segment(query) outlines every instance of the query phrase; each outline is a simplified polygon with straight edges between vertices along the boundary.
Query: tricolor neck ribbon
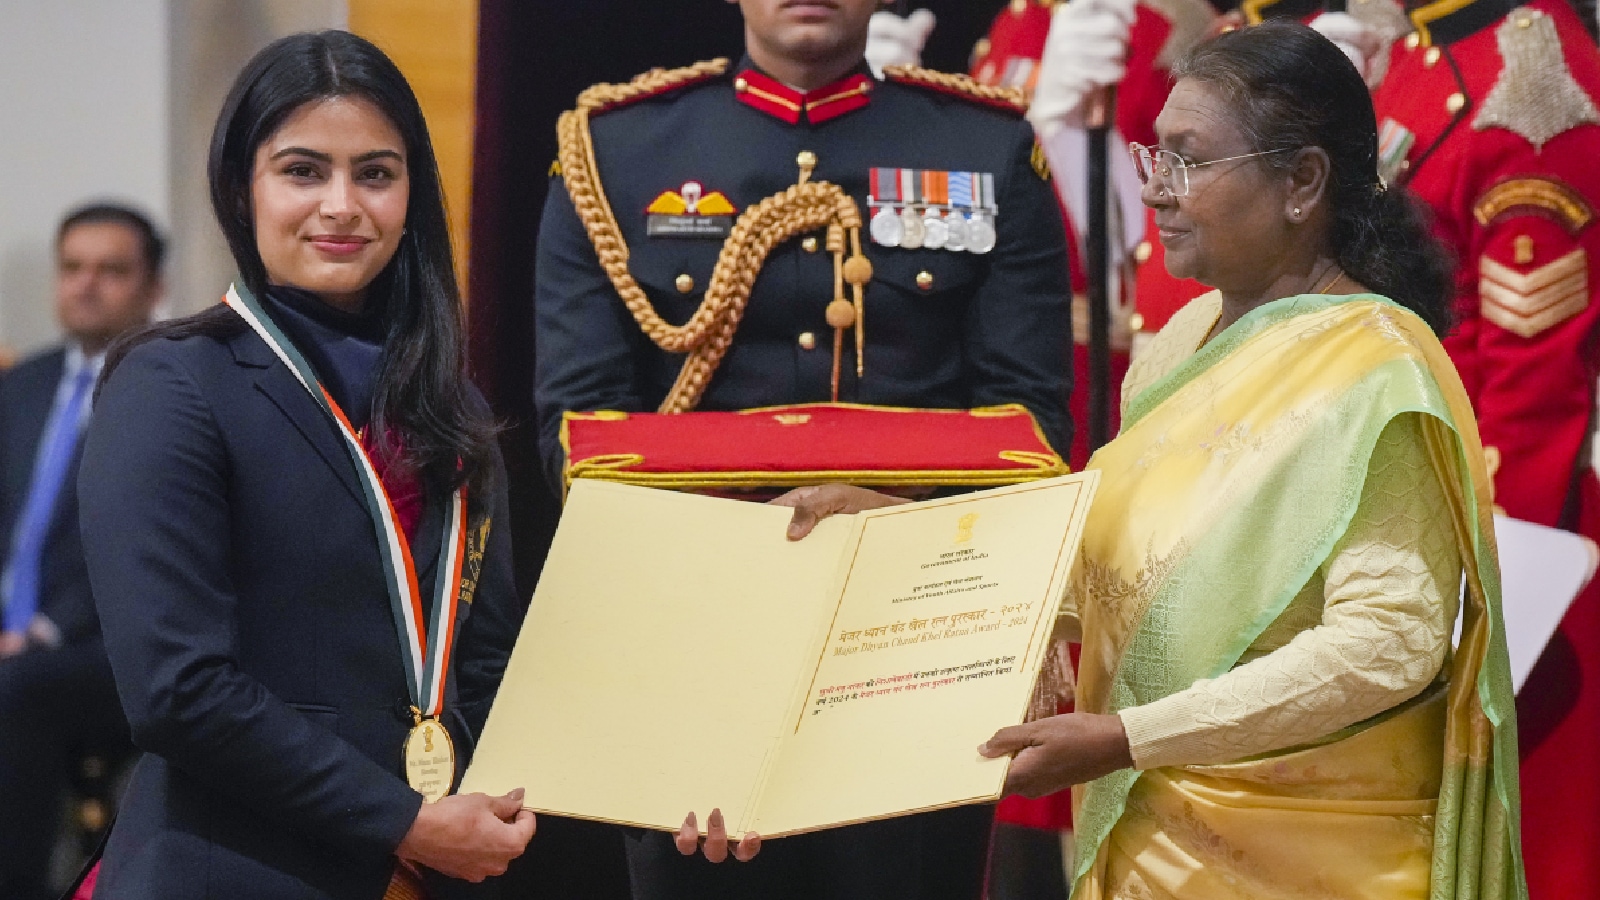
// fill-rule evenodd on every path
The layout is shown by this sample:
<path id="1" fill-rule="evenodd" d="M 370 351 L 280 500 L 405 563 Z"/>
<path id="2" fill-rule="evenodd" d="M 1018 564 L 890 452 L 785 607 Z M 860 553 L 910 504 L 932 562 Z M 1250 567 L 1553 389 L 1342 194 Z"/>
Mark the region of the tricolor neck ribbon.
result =
<path id="1" fill-rule="evenodd" d="M 236 285 L 231 287 L 223 300 L 245 320 L 333 420 L 343 437 L 358 472 L 364 498 L 376 531 L 391 604 L 415 715 L 435 718 L 443 711 L 445 686 L 455 635 L 456 614 L 467 535 L 467 508 L 465 487 L 453 492 L 444 529 L 431 621 L 426 614 L 410 547 L 391 500 L 372 461 L 356 430 L 324 387 L 305 358 L 265 312 L 256 298 L 247 290 Z"/>

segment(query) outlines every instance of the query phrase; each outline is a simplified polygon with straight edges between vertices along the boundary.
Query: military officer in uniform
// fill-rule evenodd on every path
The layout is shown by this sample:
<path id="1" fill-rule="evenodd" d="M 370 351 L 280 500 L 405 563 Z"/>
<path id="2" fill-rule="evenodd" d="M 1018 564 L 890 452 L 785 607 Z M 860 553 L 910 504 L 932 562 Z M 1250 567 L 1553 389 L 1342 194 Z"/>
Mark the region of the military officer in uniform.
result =
<path id="1" fill-rule="evenodd" d="M 1406 186 L 1432 208 L 1439 233 L 1458 255 L 1456 330 L 1444 341 L 1474 402 L 1485 447 L 1498 462 L 1496 503 L 1514 517 L 1600 537 L 1600 499 L 1587 451 L 1600 358 L 1600 282 L 1593 254 L 1600 252 L 1600 227 L 1593 222 L 1600 199 L 1600 108 L 1600 53 L 1566 0 L 1471 0 L 1436 0 L 1407 9 L 1414 30 L 1390 49 L 1387 72 L 1374 97 L 1380 128 L 1380 174 Z M 1532 898 L 1600 896 L 1600 712 L 1600 589 L 1592 585 L 1574 603 L 1519 696 L 1524 846 Z"/>
<path id="2" fill-rule="evenodd" d="M 729 410 L 829 399 L 901 407 L 965 408 L 1012 402 L 1027 406 L 1054 447 L 1067 446 L 1068 268 L 1061 222 L 1017 91 L 980 86 L 963 77 L 903 68 L 874 79 L 863 56 L 874 0 L 811 4 L 740 0 L 746 24 L 746 55 L 590 89 L 561 123 L 560 183 L 549 194 L 538 245 L 536 297 L 538 421 L 546 466 L 559 479 L 562 413 L 605 409 L 639 411 Z M 751 863 L 716 865 L 680 855 L 670 835 L 631 834 L 628 850 L 635 897 L 974 898 L 981 889 L 989 809 L 971 806 L 771 841 Z"/>

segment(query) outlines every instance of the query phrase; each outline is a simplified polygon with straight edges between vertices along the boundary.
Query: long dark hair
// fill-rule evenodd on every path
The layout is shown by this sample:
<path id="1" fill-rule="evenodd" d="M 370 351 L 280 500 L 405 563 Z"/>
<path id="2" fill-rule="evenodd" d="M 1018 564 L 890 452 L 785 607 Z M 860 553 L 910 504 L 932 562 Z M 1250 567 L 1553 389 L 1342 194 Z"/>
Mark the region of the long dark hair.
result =
<path id="1" fill-rule="evenodd" d="M 308 103 L 335 97 L 361 97 L 379 108 L 403 137 L 410 188 L 404 233 L 393 258 L 378 275 L 367 292 L 387 323 L 384 350 L 374 393 L 371 421 L 381 453 L 421 474 L 434 487 L 464 484 L 481 491 L 492 475 L 492 445 L 496 429 L 485 406 L 469 385 L 463 352 L 464 326 L 438 170 L 420 104 L 399 69 L 373 44 L 347 32 L 332 30 L 287 36 L 265 47 L 242 69 L 224 103 L 209 146 L 208 175 L 212 207 L 246 288 L 260 296 L 267 288 L 267 273 L 257 247 L 251 204 L 251 181 L 256 150 L 297 110 Z M 107 363 L 107 373 L 131 346 L 158 337 L 229 336 L 245 326 L 227 307 L 215 307 L 197 315 L 159 325 L 129 339 Z"/>
<path id="2" fill-rule="evenodd" d="M 1450 329 L 1453 263 L 1450 253 L 1431 234 L 1426 210 L 1400 186 L 1381 184 L 1377 171 L 1378 143 L 1375 113 L 1367 87 L 1352 62 L 1336 45 L 1310 27 L 1287 20 L 1276 20 L 1226 33 L 1195 47 L 1172 71 L 1176 78 L 1196 81 L 1218 89 L 1231 106 L 1253 152 L 1321 147 L 1331 161 L 1327 194 L 1332 212 L 1331 249 L 1342 269 L 1358 282 L 1414 311 L 1440 336 Z M 1269 165 L 1285 168 L 1294 165 L 1294 153 L 1280 153 L 1264 158 Z"/>

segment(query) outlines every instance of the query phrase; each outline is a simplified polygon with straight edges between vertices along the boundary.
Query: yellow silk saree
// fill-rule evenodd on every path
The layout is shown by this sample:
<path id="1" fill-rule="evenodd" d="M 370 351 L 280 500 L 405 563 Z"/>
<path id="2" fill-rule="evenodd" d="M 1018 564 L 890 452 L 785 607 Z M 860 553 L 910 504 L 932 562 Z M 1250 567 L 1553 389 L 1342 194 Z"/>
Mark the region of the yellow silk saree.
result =
<path id="1" fill-rule="evenodd" d="M 1442 347 L 1420 318 L 1380 296 L 1303 295 L 1262 305 L 1128 399 L 1122 433 L 1089 462 L 1104 474 L 1072 591 L 1084 635 L 1077 708 L 1108 714 L 1160 699 L 1229 671 L 1323 563 L 1355 514 L 1373 448 L 1387 423 L 1406 413 L 1419 414 L 1428 457 L 1444 486 L 1465 573 L 1461 641 L 1440 684 L 1392 710 L 1313 743 L 1227 764 L 1118 772 L 1075 789 L 1075 900 L 1210 900 L 1214 898 L 1525 898 L 1518 834 L 1517 747 L 1486 471 L 1470 404 Z M 1151 352 L 1192 351 L 1214 318 L 1187 334 L 1158 336 Z"/>

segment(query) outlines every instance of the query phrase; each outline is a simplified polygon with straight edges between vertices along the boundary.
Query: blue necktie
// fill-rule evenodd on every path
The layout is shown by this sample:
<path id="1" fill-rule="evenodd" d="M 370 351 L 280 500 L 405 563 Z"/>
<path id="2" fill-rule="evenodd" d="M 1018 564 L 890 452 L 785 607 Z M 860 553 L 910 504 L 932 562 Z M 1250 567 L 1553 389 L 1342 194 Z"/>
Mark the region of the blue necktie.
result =
<path id="1" fill-rule="evenodd" d="M 85 364 L 73 378 L 66 401 L 56 404 L 44 433 L 25 505 L 16 523 L 11 557 L 0 585 L 5 601 L 3 628 L 7 631 L 26 631 L 39 607 L 42 558 L 45 541 L 59 497 L 79 441 L 83 410 L 95 375 Z"/>

